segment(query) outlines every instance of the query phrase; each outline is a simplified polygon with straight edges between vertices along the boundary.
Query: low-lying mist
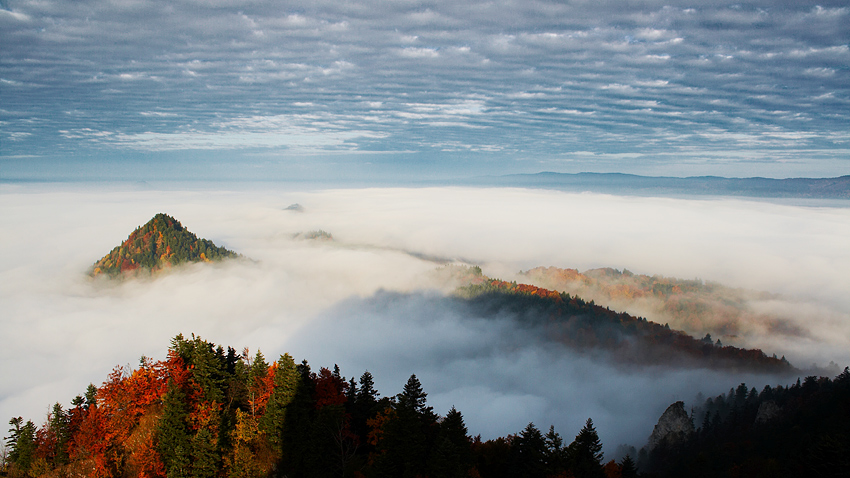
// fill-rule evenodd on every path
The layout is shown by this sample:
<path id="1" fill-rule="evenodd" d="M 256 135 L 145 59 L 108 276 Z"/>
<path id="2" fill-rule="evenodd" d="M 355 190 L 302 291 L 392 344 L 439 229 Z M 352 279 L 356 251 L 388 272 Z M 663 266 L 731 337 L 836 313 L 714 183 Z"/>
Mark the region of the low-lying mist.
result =
<path id="1" fill-rule="evenodd" d="M 444 188 L 300 191 L 266 185 L 264 190 L 216 190 L 109 186 L 6 185 L 0 186 L 0 309 L 0 417 L 23 416 L 39 424 L 54 401 L 66 405 L 91 382 L 100 384 L 115 365 L 136 365 L 140 355 L 162 358 L 172 336 L 194 333 L 219 344 L 262 350 L 269 359 L 287 351 L 317 368 L 338 363 L 347 377 L 371 370 L 383 395 L 397 394 L 410 374 L 418 375 L 436 411 L 444 414 L 453 404 L 464 413 L 471 433 L 489 437 L 520 431 L 530 420 L 543 429 L 552 423 L 566 438 L 576 434 L 587 417 L 593 417 L 608 451 L 622 441 L 641 445 L 662 411 L 673 401 L 723 392 L 743 381 L 755 387 L 784 382 L 776 377 L 743 377 L 708 371 L 654 368 L 625 369 L 591 357 L 577 356 L 512 325 L 508 317 L 494 323 L 461 316 L 440 297 L 451 289 L 433 273 L 443 259 L 479 264 L 487 275 L 513 281 L 520 271 L 538 266 L 627 268 L 636 273 L 703 279 L 775 294 L 751 305 L 756 311 L 781 315 L 807 333 L 798 335 L 765 333 L 760 339 L 766 353 L 784 355 L 796 365 L 850 363 L 850 249 L 850 204 L 832 202 L 832 207 L 803 206 L 731 199 L 697 200 L 625 197 L 532 190 Z M 182 267 L 154 279 L 112 282 L 87 278 L 87 268 L 158 212 L 169 213 L 194 232 L 251 259 Z M 318 230 L 329 231 L 334 241 L 298 239 L 295 234 Z M 285 210 L 294 202 L 305 210 Z"/>
<path id="2" fill-rule="evenodd" d="M 727 392 L 730 386 L 745 382 L 760 389 L 767 384 L 785 383 L 792 377 L 673 366 L 649 366 L 618 363 L 602 350 L 575 352 L 548 338 L 542 327 L 528 325 L 507 314 L 483 317 L 459 303 L 435 293 L 406 294 L 382 291 L 369 298 L 346 300 L 322 314 L 289 338 L 286 348 L 299 356 L 313 356 L 317 364 L 345 364 L 343 371 L 355 376 L 367 369 L 375 376 L 378 389 L 388 395 L 398 393 L 413 370 L 429 394 L 429 404 L 444 415 L 453 405 L 463 413 L 470 431 L 486 439 L 518 432 L 531 421 L 545 431 L 551 424 L 565 437 L 571 438 L 580 430 L 589 416 L 593 419 L 608 452 L 623 443 L 642 446 L 660 415 L 668 405 L 678 400 L 692 402 L 698 392 L 714 395 Z"/>
<path id="3" fill-rule="evenodd" d="M 806 357 L 806 350 L 814 348 L 814 344 L 829 345 L 833 349 L 820 356 L 842 356 L 844 340 L 834 341 L 835 334 L 840 337 L 843 330 L 842 314 L 825 305 L 797 300 L 776 294 L 748 289 L 727 287 L 721 284 L 699 280 L 670 278 L 661 276 L 636 275 L 627 270 L 620 271 L 609 268 L 592 269 L 583 273 L 575 270 L 550 267 L 540 267 L 521 273 L 518 281 L 592 300 L 598 304 L 661 324 L 667 324 L 674 329 L 683 331 L 695 337 L 722 341 L 725 345 L 781 351 L 795 357 Z M 836 363 L 825 364 L 797 363 L 808 370 L 835 373 L 840 372 Z M 807 322 L 815 316 L 820 327 L 811 328 Z"/>

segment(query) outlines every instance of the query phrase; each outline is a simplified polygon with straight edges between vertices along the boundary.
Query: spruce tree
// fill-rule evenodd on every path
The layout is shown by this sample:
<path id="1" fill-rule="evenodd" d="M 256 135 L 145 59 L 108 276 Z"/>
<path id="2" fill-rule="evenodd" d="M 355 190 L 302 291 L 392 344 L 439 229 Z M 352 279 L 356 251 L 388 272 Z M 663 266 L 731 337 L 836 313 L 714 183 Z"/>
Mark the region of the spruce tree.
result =
<path id="1" fill-rule="evenodd" d="M 567 448 L 563 444 L 563 438 L 555 431 L 554 426 L 550 426 L 549 430 L 545 436 L 546 447 L 547 451 L 546 457 L 547 475 L 555 476 L 564 473 L 568 466 Z"/>
<path id="2" fill-rule="evenodd" d="M 358 391 L 357 386 L 357 381 L 353 376 L 348 383 L 348 387 L 346 391 L 346 409 L 349 413 L 353 412 L 353 408 L 356 402 L 357 394 Z"/>
<path id="3" fill-rule="evenodd" d="M 185 394 L 170 380 L 168 390 L 163 398 L 163 414 L 157 427 L 158 445 L 158 450 L 165 466 L 167 478 L 187 478 L 191 476 L 191 460 L 192 446 L 187 425 L 188 414 L 185 401 Z"/>
<path id="4" fill-rule="evenodd" d="M 90 383 L 87 388 L 84 396 L 85 402 L 85 408 L 87 411 L 89 407 L 96 404 L 97 389 L 94 385 Z"/>
<path id="5" fill-rule="evenodd" d="M 223 367 L 225 365 L 219 360 L 214 351 L 213 344 L 209 343 L 198 338 L 194 338 L 191 355 L 191 359 L 193 378 L 196 384 L 200 387 L 203 400 L 209 402 L 223 403 L 224 399 L 224 388 L 225 380 Z"/>
<path id="6" fill-rule="evenodd" d="M 430 429 L 436 418 L 431 408 L 426 406 L 426 394 L 415 375 L 411 375 L 401 393 L 397 394 L 393 417 L 384 424 L 381 438 L 377 445 L 377 457 L 374 468 L 376 475 L 409 478 L 427 474 Z"/>
<path id="7" fill-rule="evenodd" d="M 8 422 L 13 426 L 9 431 L 10 435 L 7 439 L 7 445 L 9 449 L 8 461 L 13 465 L 13 470 L 26 477 L 35 458 L 36 446 L 36 428 L 32 421 L 28 421 L 22 425 L 22 417 L 15 417 Z"/>
<path id="8" fill-rule="evenodd" d="M 208 428 L 201 428 L 195 435 L 192 440 L 192 478 L 216 478 L 219 467 L 219 455 L 216 444 L 217 439 Z"/>
<path id="9" fill-rule="evenodd" d="M 367 369 L 361 376 L 359 380 L 359 389 L 356 395 L 356 413 L 366 417 L 371 416 L 374 408 L 378 402 L 379 394 L 374 387 L 374 382 L 372 374 Z"/>
<path id="10" fill-rule="evenodd" d="M 637 478 L 638 474 L 636 465 L 631 456 L 627 454 L 620 463 L 621 473 L 621 478 Z"/>
<path id="11" fill-rule="evenodd" d="M 48 421 L 48 429 L 54 443 L 53 455 L 52 460 L 54 466 L 60 466 L 68 463 L 68 453 L 67 448 L 70 437 L 69 422 L 69 417 L 68 413 L 64 411 L 59 403 L 54 404 L 54 405 Z"/>
<path id="12" fill-rule="evenodd" d="M 360 439 L 364 450 L 371 451 L 372 447 L 367 438 L 370 429 L 366 421 L 374 416 L 378 411 L 378 393 L 374 388 L 374 383 L 373 378 L 370 372 L 365 371 L 359 379 L 359 387 L 350 386 L 348 391 L 349 395 L 349 400 L 348 405 L 351 415 L 351 426 L 352 430 Z"/>
<path id="13" fill-rule="evenodd" d="M 532 478 L 542 478 L 546 476 L 546 461 L 547 451 L 546 440 L 540 431 L 533 423 L 529 423 L 524 430 L 517 435 L 512 443 L 512 449 L 514 457 L 514 476 Z"/>
<path id="14" fill-rule="evenodd" d="M 602 446 L 597 433 L 593 425 L 592 419 L 588 418 L 585 425 L 576 437 L 574 442 L 569 447 L 569 452 L 572 471 L 576 478 L 600 478 L 604 477 L 604 473 L 602 469 Z"/>
<path id="15" fill-rule="evenodd" d="M 397 396 L 399 410 L 400 409 L 410 410 L 428 420 L 432 420 L 436 418 L 431 407 L 426 407 L 426 400 L 427 394 L 423 390 L 420 382 L 414 373 L 409 378 L 404 387 L 403 392 Z"/>
<path id="16" fill-rule="evenodd" d="M 439 477 L 456 478 L 467 477 L 472 464 L 471 442 L 461 413 L 453 406 L 439 425 L 439 434 L 431 462 L 432 476 Z"/>
<path id="17" fill-rule="evenodd" d="M 259 429 L 266 434 L 272 447 L 276 453 L 280 454 L 282 450 L 284 425 L 286 420 L 287 409 L 295 398 L 299 382 L 299 377 L 294 360 L 288 353 L 280 356 L 274 378 L 274 387 L 266 406 L 266 411 L 259 420 Z"/>
<path id="18" fill-rule="evenodd" d="M 281 443 L 282 456 L 280 465 L 282 474 L 296 477 L 309 476 L 311 465 L 315 462 L 316 458 L 310 442 L 315 412 L 313 397 L 315 393 L 315 383 L 308 362 L 304 359 L 301 364 L 295 365 L 295 373 L 296 385 L 292 399 L 286 409 L 282 430 Z"/>

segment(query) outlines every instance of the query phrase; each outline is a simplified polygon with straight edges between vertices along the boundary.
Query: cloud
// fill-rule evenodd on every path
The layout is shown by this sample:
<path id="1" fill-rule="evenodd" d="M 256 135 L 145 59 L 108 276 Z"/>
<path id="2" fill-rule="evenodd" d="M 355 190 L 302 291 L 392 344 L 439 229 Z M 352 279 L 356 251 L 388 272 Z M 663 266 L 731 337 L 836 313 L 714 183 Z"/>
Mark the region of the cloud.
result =
<path id="1" fill-rule="evenodd" d="M 841 5 L 803 6 L 791 2 L 754 4 L 676 2 L 602 3 L 524 2 L 313 2 L 309 8 L 286 2 L 250 1 L 224 4 L 183 0 L 168 3 L 80 1 L 75 5 L 49 0 L 40 3 L 12 2 L 9 10 L 0 10 L 0 40 L 5 45 L 0 80 L 16 89 L 5 105 L 11 130 L 33 134 L 4 148 L 3 155 L 86 153 L 138 151 L 183 151 L 210 147 L 287 153 L 290 142 L 270 140 L 261 128 L 223 136 L 216 124 L 248 117 L 292 117 L 300 114 L 299 104 L 312 103 L 323 120 L 313 126 L 321 142 L 311 142 L 310 150 L 336 152 L 340 144 L 327 138 L 344 137 L 346 151 L 397 151 L 396 163 L 405 168 L 406 151 L 439 152 L 447 141 L 466 151 L 501 150 L 475 162 L 476 171 L 491 173 L 494 162 L 506 170 L 528 167 L 517 159 L 543 160 L 581 143 L 582 147 L 605 155 L 632 150 L 649 156 L 662 155 L 659 164 L 735 175 L 754 170 L 763 176 L 838 174 L 843 167 L 841 147 L 834 141 L 849 121 L 846 107 L 849 9 Z M 469 122 L 389 121 L 411 113 L 408 104 L 462 104 L 475 94 L 481 103 L 472 129 Z M 720 166 L 691 155 L 681 162 L 675 158 L 697 148 L 707 155 L 722 147 L 747 151 L 743 158 Z M 100 141 L 60 135 L 61 130 L 107 130 L 128 141 Z M 752 164 L 746 157 L 794 153 L 796 167 L 778 160 Z M 547 116 L 543 108 L 577 112 L 594 111 L 592 120 L 578 115 Z M 619 170 L 640 171 L 647 169 L 641 162 L 623 160 L 616 165 Z M 362 112 L 363 101 L 382 104 L 382 117 Z M 773 136 L 774 132 L 807 133 L 794 144 Z M 708 129 L 727 135 L 720 142 L 690 133 Z M 635 110 L 623 101 L 658 104 L 651 110 Z M 82 109 L 84 116 L 70 118 L 60 112 Z M 175 116 L 142 115 L 164 109 Z M 577 167 L 595 170 L 598 163 L 586 162 Z M 234 161 L 247 160 L 243 153 L 235 153 Z"/>
<path id="2" fill-rule="evenodd" d="M 300 153 L 349 151 L 355 148 L 349 141 L 358 138 L 382 138 L 385 134 L 373 131 L 356 131 L 341 127 L 332 131 L 326 123 L 324 130 L 315 126 L 321 119 L 321 115 L 307 114 L 305 115 L 286 115 L 242 117 L 211 123 L 215 130 L 206 132 L 194 131 L 163 133 L 147 132 L 127 134 L 108 131 L 99 131 L 88 128 L 77 129 L 69 131 L 61 130 L 60 135 L 70 139 L 85 139 L 93 143 L 118 145 L 131 149 L 147 151 L 201 150 L 227 151 L 236 149 L 277 147 L 285 149 L 288 153 Z M 142 116 L 155 116 L 174 117 L 174 113 L 161 113 L 141 112 Z"/>
<path id="3" fill-rule="evenodd" d="M 658 416 L 672 401 L 723 392 L 743 381 L 756 387 L 785 382 L 777 377 L 746 377 L 694 370 L 624 369 L 593 357 L 576 356 L 542 340 L 531 330 L 517 330 L 507 316 L 495 320 L 470 317 L 446 300 L 433 272 L 443 259 L 481 264 L 486 274 L 512 281 L 518 272 L 541 264 L 582 269 L 611 265 L 641 273 L 704 279 L 781 295 L 752 305 L 756 312 L 777 314 L 809 333 L 794 339 L 783 333 L 761 336 L 766 352 L 785 355 L 796 364 L 849 364 L 850 308 L 846 271 L 850 263 L 845 244 L 850 222 L 846 202 L 785 204 L 731 199 L 636 198 L 533 190 L 448 188 L 313 190 L 305 186 L 258 183 L 222 187 L 199 184 L 1 185 L 0 234 L 0 330 L 0 415 L 40 420 L 54 401 L 66 404 L 90 382 L 101 383 L 114 365 L 135 365 L 140 356 L 163 358 L 171 337 L 192 332 L 216 343 L 262 350 L 270 358 L 287 351 L 317 367 L 338 363 L 347 377 L 371 370 L 383 395 L 397 394 L 407 377 L 416 372 L 438 413 L 455 404 L 466 416 L 471 432 L 490 436 L 518 431 L 532 419 L 541 428 L 553 423 L 566 438 L 575 434 L 589 415 L 597 422 L 607 447 L 645 439 Z M 159 211 L 172 214 L 192 231 L 255 260 L 186 267 L 152 281 L 136 281 L 113 285 L 85 278 L 90 265 Z M 333 233 L 334 242 L 294 240 L 293 234 L 320 229 Z M 305 206 L 303 214 L 284 209 L 295 202 Z"/>
<path id="4" fill-rule="evenodd" d="M 759 388 L 787 377 L 659 367 L 632 368 L 609 362 L 604 355 L 579 355 L 545 339 L 538 330 L 521 327 L 511 316 L 491 317 L 470 316 L 467 308 L 434 294 L 404 294 L 380 292 L 370 298 L 344 301 L 308 324 L 291 337 L 286 345 L 299 356 L 310 354 L 319 359 L 315 363 L 344 364 L 348 374 L 357 376 L 368 369 L 376 379 L 377 388 L 386 395 L 397 394 L 411 373 L 415 373 L 429 395 L 429 404 L 444 415 L 453 405 L 463 413 L 470 432 L 486 439 L 518 432 L 531 421 L 544 430 L 552 424 L 569 442 L 587 418 L 592 417 L 609 454 L 622 442 L 641 447 L 665 406 L 680 398 L 691 402 L 698 392 L 718 394 L 743 381 Z"/>

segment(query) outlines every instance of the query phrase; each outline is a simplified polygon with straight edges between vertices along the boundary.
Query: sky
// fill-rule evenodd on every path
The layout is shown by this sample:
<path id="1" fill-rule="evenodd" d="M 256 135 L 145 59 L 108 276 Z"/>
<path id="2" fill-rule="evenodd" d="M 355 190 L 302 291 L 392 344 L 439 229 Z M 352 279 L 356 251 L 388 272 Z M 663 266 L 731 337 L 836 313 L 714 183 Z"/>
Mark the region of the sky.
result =
<path id="1" fill-rule="evenodd" d="M 497 174 L 555 172 L 616 172 L 668 176 L 717 175 L 731 177 L 833 177 L 847 174 L 850 145 L 850 9 L 844 1 L 581 1 L 412 1 L 120 0 L 1 0 L 0 9 L 0 180 L 65 180 L 262 179 L 336 182 L 404 183 Z"/>
<path id="2" fill-rule="evenodd" d="M 521 327 L 508 315 L 478 317 L 446 297 L 454 288 L 438 270 L 446 261 L 480 265 L 487 276 L 513 281 L 521 271 L 540 266 L 629 269 L 635 273 L 705 280 L 775 294 L 750 304 L 753 310 L 771 314 L 803 331 L 796 335 L 769 331 L 733 345 L 761 347 L 767 354 L 785 355 L 794 365 L 850 365 L 850 250 L 850 208 L 845 201 L 781 203 L 730 198 L 690 199 L 635 197 L 523 189 L 443 187 L 313 189 L 254 182 L 240 187 L 201 187 L 197 184 L 59 183 L 0 183 L 0 399 L 0 419 L 21 416 L 40 425 L 54 402 L 66 406 L 91 383 L 102 384 L 114 366 L 137 367 L 140 356 L 164 359 L 171 337 L 197 335 L 216 344 L 262 351 L 269 361 L 289 352 L 298 362 L 306 358 L 314 370 L 338 364 L 347 378 L 370 370 L 383 397 L 398 394 L 411 374 L 417 374 L 436 413 L 445 414 L 453 405 L 462 412 L 471 434 L 488 438 L 519 432 L 531 421 L 544 431 L 551 425 L 568 440 L 592 417 L 609 454 L 621 443 L 642 446 L 662 412 L 677 399 L 695 406 L 697 393 L 712 397 L 744 382 L 753 387 L 793 383 L 797 377 L 751 375 L 677 365 L 670 367 L 614 364 L 603 354 L 578 355 L 548 340 L 538 330 Z M 193 232 L 252 259 L 187 266 L 149 280 L 92 280 L 86 275 L 91 265 L 158 212 L 169 213 Z M 334 241 L 307 241 L 295 235 L 319 229 L 331 233 Z M 304 212 L 286 209 L 297 202 Z"/>

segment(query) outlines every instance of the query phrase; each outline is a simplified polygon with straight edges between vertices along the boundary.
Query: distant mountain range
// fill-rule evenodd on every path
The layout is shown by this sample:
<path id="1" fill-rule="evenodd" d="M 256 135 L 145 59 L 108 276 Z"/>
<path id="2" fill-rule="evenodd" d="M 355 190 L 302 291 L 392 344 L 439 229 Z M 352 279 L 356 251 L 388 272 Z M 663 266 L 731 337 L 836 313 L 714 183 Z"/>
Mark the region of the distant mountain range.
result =
<path id="1" fill-rule="evenodd" d="M 617 173 L 579 173 L 575 174 L 548 172 L 542 172 L 534 174 L 518 174 L 499 176 L 486 176 L 474 178 L 464 182 L 471 185 L 488 186 L 542 188 L 572 191 L 587 191 L 618 194 L 653 195 L 657 194 L 670 195 L 712 195 L 785 198 L 850 199 L 850 175 L 832 178 L 799 178 L 777 179 L 756 177 L 752 178 L 728 178 L 712 176 L 687 177 L 683 178 L 671 177 L 656 177 Z"/>

